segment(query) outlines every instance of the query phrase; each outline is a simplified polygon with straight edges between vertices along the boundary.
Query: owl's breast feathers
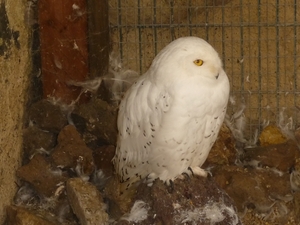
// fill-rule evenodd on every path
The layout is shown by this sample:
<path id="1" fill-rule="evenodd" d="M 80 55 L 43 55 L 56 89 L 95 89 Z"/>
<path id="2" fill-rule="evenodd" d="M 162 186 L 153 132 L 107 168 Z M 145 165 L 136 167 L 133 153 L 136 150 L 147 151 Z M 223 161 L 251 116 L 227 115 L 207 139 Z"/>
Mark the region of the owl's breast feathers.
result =
<path id="1" fill-rule="evenodd" d="M 214 90 L 199 87 L 193 80 L 187 88 L 175 88 L 180 87 L 180 83 L 168 88 L 164 85 L 157 85 L 146 76 L 142 76 L 131 88 L 126 94 L 120 105 L 118 121 L 119 136 L 114 163 L 116 170 L 124 184 L 125 189 L 136 181 L 144 178 L 154 171 L 158 174 L 162 171 L 170 170 L 174 170 L 173 165 L 184 159 L 195 163 L 199 161 L 192 159 L 197 149 L 205 152 L 205 159 L 200 159 L 201 165 L 206 158 L 212 144 L 215 140 L 225 115 L 227 102 L 226 92 L 224 93 L 218 89 Z M 173 171 L 172 172 L 164 173 L 168 179 L 175 174 Z M 182 163 L 181 170 L 185 169 L 186 165 Z M 160 164 L 163 168 L 158 168 L 156 164 Z M 154 163 L 156 168 L 152 168 Z M 177 153 L 178 157 L 174 157 Z"/>

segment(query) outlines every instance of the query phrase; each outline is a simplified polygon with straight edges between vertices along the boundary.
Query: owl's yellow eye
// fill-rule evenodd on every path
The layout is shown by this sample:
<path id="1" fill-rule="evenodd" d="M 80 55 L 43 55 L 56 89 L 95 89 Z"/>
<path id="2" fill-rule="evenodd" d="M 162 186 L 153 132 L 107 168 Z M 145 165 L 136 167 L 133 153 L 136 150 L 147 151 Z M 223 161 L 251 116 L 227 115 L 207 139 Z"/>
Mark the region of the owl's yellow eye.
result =
<path id="1" fill-rule="evenodd" d="M 195 65 L 200 66 L 204 65 L 203 64 L 203 60 L 199 59 L 197 59 L 193 61 Z"/>

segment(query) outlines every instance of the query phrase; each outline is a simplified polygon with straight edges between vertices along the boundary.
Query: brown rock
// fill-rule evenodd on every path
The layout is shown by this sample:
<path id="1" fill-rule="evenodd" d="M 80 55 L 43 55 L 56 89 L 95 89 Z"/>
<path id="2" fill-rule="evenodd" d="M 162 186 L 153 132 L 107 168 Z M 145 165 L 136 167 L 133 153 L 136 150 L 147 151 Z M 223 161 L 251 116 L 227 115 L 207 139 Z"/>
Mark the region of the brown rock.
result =
<path id="1" fill-rule="evenodd" d="M 297 146 L 294 142 L 290 141 L 287 142 L 282 144 L 272 145 L 264 147 L 257 147 L 253 148 L 245 149 L 245 153 L 242 159 L 246 164 L 248 163 L 252 164 L 252 162 L 259 162 L 260 166 L 264 167 L 268 167 L 275 168 L 284 172 L 288 172 L 293 165 L 294 167 L 295 161 L 298 157 L 299 159 L 300 154 L 299 150 Z"/>
<path id="2" fill-rule="evenodd" d="M 144 201 L 148 209 L 148 215 L 147 219 L 135 223 L 132 220 L 130 224 L 209 224 L 241 224 L 232 201 L 227 194 L 217 187 L 216 183 L 211 178 L 195 177 L 182 180 L 176 179 L 173 186 L 167 186 L 159 179 L 155 180 L 152 187 L 149 187 L 145 184 L 140 185 L 138 189 L 136 199 Z"/>
<path id="3" fill-rule="evenodd" d="M 300 146 L 300 127 L 298 127 L 295 131 L 294 133 L 296 142 L 297 142 L 298 146 Z"/>
<path id="4" fill-rule="evenodd" d="M 59 105 L 54 105 L 50 102 L 48 100 L 44 99 L 33 104 L 32 105 L 29 110 L 29 119 L 40 128 L 44 130 L 45 130 L 58 133 L 64 126 L 68 124 L 67 118 L 65 114 L 60 109 Z"/>
<path id="5" fill-rule="evenodd" d="M 8 207 L 7 208 L 7 221 L 6 221 L 8 225 L 57 225 L 57 223 L 55 223 L 51 222 L 46 219 L 41 217 L 37 214 L 30 211 L 24 208 L 14 206 L 10 206 Z"/>
<path id="6" fill-rule="evenodd" d="M 132 185 L 125 193 L 121 194 L 120 193 L 121 184 L 118 177 L 116 176 L 117 175 L 113 176 L 109 179 L 107 181 L 104 189 L 103 192 L 106 198 L 110 199 L 112 203 L 113 201 L 114 206 L 109 208 L 109 214 L 113 216 L 113 218 L 118 219 L 120 216 L 129 211 L 129 209 L 131 206 L 135 196 L 136 192 L 137 185 Z"/>
<path id="7" fill-rule="evenodd" d="M 298 158 L 295 160 L 295 164 L 294 166 L 291 170 L 290 177 L 290 182 L 292 190 L 298 192 L 300 191 L 300 158 Z"/>
<path id="8" fill-rule="evenodd" d="M 30 126 L 24 130 L 23 136 L 23 140 L 24 152 L 27 156 L 28 157 L 32 156 L 37 150 L 42 149 L 49 152 L 55 145 L 56 143 L 56 136 L 53 132 L 45 131 L 40 129 L 36 126 Z"/>
<path id="9" fill-rule="evenodd" d="M 39 193 L 48 197 L 52 196 L 58 188 L 57 184 L 58 184 L 67 180 L 67 177 L 64 175 L 58 170 L 53 167 L 47 158 L 39 154 L 36 154 L 29 163 L 21 167 L 17 170 L 17 176 L 33 185 L 34 187 Z"/>
<path id="10" fill-rule="evenodd" d="M 300 158 L 299 158 L 295 159 L 294 171 L 295 170 L 300 172 Z"/>
<path id="11" fill-rule="evenodd" d="M 261 133 L 259 137 L 259 141 L 261 146 L 265 146 L 279 144 L 285 143 L 287 140 L 288 139 L 284 136 L 279 128 L 273 125 L 268 125 L 270 126 L 265 127 L 263 131 Z"/>
<path id="12" fill-rule="evenodd" d="M 224 167 L 218 171 L 214 176 L 216 181 L 229 195 L 234 201 L 237 207 L 239 212 L 243 212 L 245 208 L 248 205 L 252 204 L 256 202 L 256 200 L 260 200 L 261 204 L 268 206 L 272 205 L 272 201 L 266 198 L 265 193 L 261 191 L 254 188 L 257 183 L 254 177 L 249 174 L 248 172 L 236 167 Z"/>
<path id="13" fill-rule="evenodd" d="M 80 224 L 85 225 L 89 225 L 108 224 L 108 216 L 105 210 L 105 206 L 102 197 L 99 192 L 95 186 L 88 182 L 84 182 L 81 178 L 72 178 L 67 181 L 67 193 L 69 201 L 74 212 L 80 221 Z"/>
<path id="14" fill-rule="evenodd" d="M 112 161 L 113 158 L 115 153 L 115 146 L 109 145 L 108 146 L 104 146 L 100 147 L 95 150 L 94 149 L 93 155 L 95 163 L 97 169 L 101 169 L 105 175 L 106 176 L 112 176 L 114 172 L 114 167 Z"/>
<path id="15" fill-rule="evenodd" d="M 94 168 L 94 164 L 93 159 L 92 150 L 87 147 L 85 143 L 81 138 L 80 134 L 77 131 L 75 127 L 71 125 L 67 125 L 67 126 L 63 128 L 59 134 L 58 139 L 58 144 L 51 154 L 53 160 L 56 165 L 65 168 L 71 168 L 75 169 L 77 165 L 77 167 L 83 175 L 89 176 L 93 172 Z"/>
<path id="16" fill-rule="evenodd" d="M 233 199 L 236 204 L 238 208 L 239 212 L 244 212 L 246 208 L 254 208 L 257 212 L 261 213 L 265 213 L 270 212 L 273 205 L 276 200 L 287 199 L 291 198 L 291 192 L 288 173 L 277 173 L 279 172 L 272 169 L 252 169 L 254 168 L 243 169 L 239 167 L 233 166 L 225 166 L 220 169 L 216 171 L 214 177 L 216 181 L 229 195 Z"/>
<path id="17" fill-rule="evenodd" d="M 93 58 L 99 58 L 94 55 L 89 57 L 90 51 L 95 53 L 95 43 L 92 50 L 88 48 L 90 39 L 93 35 L 88 33 L 88 18 L 94 18 L 92 15 L 97 13 L 92 13 L 88 10 L 86 1 L 76 1 L 76 6 L 74 1 L 55 1 L 41 0 L 37 5 L 37 18 L 39 25 L 39 53 L 41 61 L 41 71 L 43 75 L 41 77 L 44 97 L 49 96 L 53 97 L 69 104 L 78 98 L 83 101 L 87 99 L 84 93 L 80 96 L 80 88 L 67 85 L 69 81 L 83 81 L 87 79 L 90 73 L 89 69 L 93 68 L 91 64 Z M 103 61 L 97 62 L 102 66 Z M 95 25 L 89 25 L 96 29 Z M 74 47 L 74 41 L 76 41 L 76 47 Z M 100 24 L 105 23 L 100 20 Z M 102 40 L 102 35 L 100 35 L 100 40 Z M 87 11 L 90 13 L 82 13 Z M 102 71 L 97 71 L 101 74 Z M 103 27 L 103 25 L 98 26 Z"/>
<path id="18" fill-rule="evenodd" d="M 89 103 L 80 105 L 75 109 L 71 115 L 75 125 L 80 131 L 82 133 L 90 133 L 98 138 L 98 142 L 106 144 L 110 144 L 115 145 L 117 136 L 117 130 L 116 126 L 117 122 L 117 113 L 116 109 L 109 106 L 106 102 L 99 99 L 93 98 Z"/>
<path id="19" fill-rule="evenodd" d="M 211 150 L 205 163 L 203 166 L 204 167 L 219 165 L 227 165 L 231 163 L 234 163 L 237 157 L 237 152 L 235 148 L 234 140 L 230 131 L 227 126 L 224 123 L 221 128 L 217 139 Z"/>
<path id="20" fill-rule="evenodd" d="M 287 199 L 291 198 L 290 173 L 281 173 L 275 170 L 271 169 L 260 169 L 255 171 L 255 173 L 251 174 L 254 178 L 258 178 L 259 179 L 261 183 L 261 187 L 264 189 L 268 196 L 268 198 L 280 200 L 283 199 Z"/>
<path id="21" fill-rule="evenodd" d="M 300 192 L 295 192 L 293 201 L 294 203 L 294 210 L 295 220 L 299 225 L 300 223 L 300 216 L 299 218 L 300 212 Z"/>

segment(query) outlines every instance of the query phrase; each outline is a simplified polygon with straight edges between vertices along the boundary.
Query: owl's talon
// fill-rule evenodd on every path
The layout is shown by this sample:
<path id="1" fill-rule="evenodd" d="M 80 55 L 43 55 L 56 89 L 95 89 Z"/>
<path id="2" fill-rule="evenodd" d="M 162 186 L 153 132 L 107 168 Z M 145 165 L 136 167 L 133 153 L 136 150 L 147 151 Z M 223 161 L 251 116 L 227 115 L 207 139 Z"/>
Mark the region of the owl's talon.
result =
<path id="1" fill-rule="evenodd" d="M 173 186 L 173 180 L 169 179 L 170 180 L 166 180 L 164 183 L 168 186 Z"/>
<path id="2" fill-rule="evenodd" d="M 198 176 L 205 177 L 207 177 L 208 172 L 201 168 L 197 166 L 198 167 L 195 167 L 191 168 L 194 174 Z"/>
<path id="3" fill-rule="evenodd" d="M 171 180 L 169 180 L 165 182 L 167 185 L 167 189 L 169 193 L 172 193 L 174 190 L 174 184 L 173 180 L 169 179 Z"/>
<path id="4" fill-rule="evenodd" d="M 193 177 L 194 175 L 194 173 L 191 167 L 188 167 L 188 169 L 191 173 Z"/>
<path id="5" fill-rule="evenodd" d="M 186 172 L 183 172 L 182 174 L 185 178 L 190 179 L 190 175 Z"/>
<path id="6" fill-rule="evenodd" d="M 157 177 L 155 173 L 149 173 L 144 182 L 148 183 L 147 184 L 147 186 L 151 187 L 153 184 L 153 183 Z"/>

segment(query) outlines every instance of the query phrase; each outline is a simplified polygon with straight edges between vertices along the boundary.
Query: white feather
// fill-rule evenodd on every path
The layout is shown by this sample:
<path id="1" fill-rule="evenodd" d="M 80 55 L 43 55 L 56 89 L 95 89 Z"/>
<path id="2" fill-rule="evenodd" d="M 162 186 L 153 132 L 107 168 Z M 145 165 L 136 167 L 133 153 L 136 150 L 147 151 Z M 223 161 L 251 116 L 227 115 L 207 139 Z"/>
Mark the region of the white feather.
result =
<path id="1" fill-rule="evenodd" d="M 294 118 L 290 117 L 288 119 L 287 114 L 285 111 L 285 107 L 284 109 L 283 107 L 279 114 L 278 125 L 279 129 L 280 128 L 283 135 L 292 140 L 295 140 L 294 132 L 295 128 L 294 121 L 293 123 L 293 119 Z"/>
<path id="2" fill-rule="evenodd" d="M 24 185 L 20 187 L 16 194 L 14 198 L 14 203 L 19 206 L 21 205 L 26 206 L 28 207 L 37 203 L 37 194 L 35 190 L 32 187 L 25 183 Z"/>
<path id="3" fill-rule="evenodd" d="M 247 119 L 244 113 L 244 112 L 246 108 L 246 103 L 242 102 L 238 104 L 235 96 L 230 96 L 229 101 L 229 102 L 233 108 L 236 108 L 235 112 L 231 115 L 227 114 L 225 120 L 227 127 L 231 130 L 232 134 L 236 140 L 237 141 L 244 144 L 245 148 L 248 148 L 253 147 L 257 145 L 258 137 L 258 129 L 256 129 L 252 135 L 247 134 L 245 129 L 247 124 Z"/>
<path id="4" fill-rule="evenodd" d="M 238 215 L 237 214 L 232 206 L 227 206 L 223 203 L 215 202 L 208 202 L 204 207 L 194 208 L 193 210 L 187 211 L 182 211 L 180 216 L 179 219 L 181 223 L 186 223 L 188 222 L 192 224 L 200 224 L 204 223 L 206 224 L 208 220 L 210 224 L 215 224 L 221 222 L 225 219 L 225 215 L 228 214 L 231 219 L 230 224 L 235 225 L 239 223 Z"/>
<path id="5" fill-rule="evenodd" d="M 290 181 L 291 189 L 294 191 L 300 191 L 300 172 L 296 170 L 293 170 L 290 175 Z"/>
<path id="6" fill-rule="evenodd" d="M 126 220 L 130 222 L 136 222 L 134 223 L 140 222 L 146 219 L 147 219 L 148 215 L 149 206 L 144 202 L 140 200 L 136 200 L 132 208 L 129 215 L 126 215 L 121 218 L 121 220 Z"/>
<path id="7" fill-rule="evenodd" d="M 122 97 L 125 92 L 132 84 L 138 77 L 138 75 L 135 71 L 123 68 L 120 58 L 114 53 L 111 53 L 109 63 L 108 73 L 104 76 L 98 77 L 84 81 L 75 81 L 71 80 L 67 82 L 67 85 L 74 86 L 82 88 L 81 92 L 75 102 L 77 102 L 82 94 L 88 92 L 95 94 L 98 90 L 103 81 L 106 87 L 113 95 L 111 100 L 120 101 Z"/>
<path id="8" fill-rule="evenodd" d="M 120 101 L 124 94 L 127 90 L 138 77 L 138 73 L 132 70 L 127 69 L 123 68 L 120 58 L 114 53 L 114 52 L 110 54 L 109 61 L 109 68 L 108 73 L 105 77 L 104 82 L 106 86 L 113 94 L 113 99 L 119 101 Z"/>

